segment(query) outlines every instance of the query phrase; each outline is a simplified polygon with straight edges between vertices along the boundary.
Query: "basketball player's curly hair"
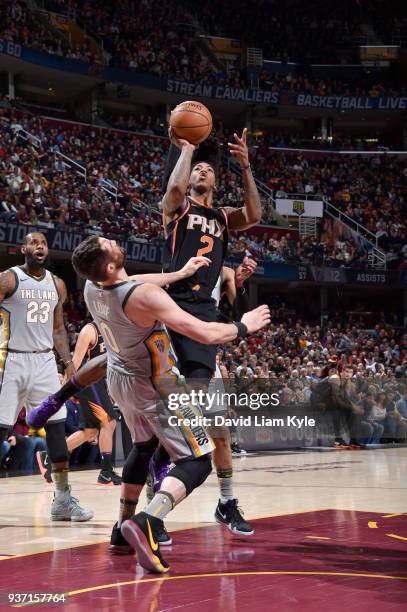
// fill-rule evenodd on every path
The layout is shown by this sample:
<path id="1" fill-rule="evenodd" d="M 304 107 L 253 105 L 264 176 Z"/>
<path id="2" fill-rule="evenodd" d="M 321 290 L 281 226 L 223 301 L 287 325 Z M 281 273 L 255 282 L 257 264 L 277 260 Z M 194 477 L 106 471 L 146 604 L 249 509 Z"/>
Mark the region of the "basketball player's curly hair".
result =
<path id="1" fill-rule="evenodd" d="M 109 255 L 102 247 L 97 236 L 90 236 L 78 245 L 74 250 L 72 256 L 72 264 L 75 270 L 80 277 L 96 282 L 103 282 L 106 278 L 106 268 L 109 262 Z"/>

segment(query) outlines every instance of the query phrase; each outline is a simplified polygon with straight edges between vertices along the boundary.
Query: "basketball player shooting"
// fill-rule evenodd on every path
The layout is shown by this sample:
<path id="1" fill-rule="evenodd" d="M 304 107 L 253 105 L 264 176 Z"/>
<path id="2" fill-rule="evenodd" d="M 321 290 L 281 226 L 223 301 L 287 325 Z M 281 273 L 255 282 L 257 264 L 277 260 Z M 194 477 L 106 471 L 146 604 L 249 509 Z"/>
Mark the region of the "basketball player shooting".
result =
<path id="1" fill-rule="evenodd" d="M 119 519 L 112 531 L 111 546 L 115 551 L 125 553 L 135 548 L 139 563 L 146 569 L 159 573 L 168 572 L 168 565 L 162 557 L 159 548 L 159 534 L 163 527 L 163 520 L 172 509 L 197 487 L 205 481 L 211 470 L 210 454 L 214 445 L 203 427 L 190 428 L 181 416 L 181 423 L 168 426 L 169 411 L 166 402 L 156 394 L 163 380 L 172 381 L 175 361 L 168 334 L 162 323 L 178 332 L 182 331 L 199 343 L 212 344 L 231 341 L 239 337 L 259 330 L 271 321 L 268 306 L 261 306 L 243 316 L 241 322 L 228 324 L 213 322 L 203 322 L 181 309 L 161 287 L 131 280 L 124 269 L 126 252 L 113 241 L 93 236 L 78 245 L 73 254 L 73 265 L 78 274 L 87 279 L 84 292 L 86 304 L 106 343 L 108 360 L 107 379 L 109 392 L 121 411 L 132 435 L 134 446 L 126 460 L 123 470 L 122 496 L 120 503 Z M 159 442 L 164 445 L 174 465 L 163 481 L 161 487 L 144 511 L 134 515 L 140 493 L 146 481 L 150 460 Z"/>
<path id="2" fill-rule="evenodd" d="M 75 370 L 69 349 L 68 339 L 63 320 L 63 306 L 67 295 L 65 283 L 45 268 L 48 256 L 48 245 L 45 235 L 39 232 L 34 232 L 27 235 L 21 250 L 25 257 L 25 265 L 12 268 L 0 274 L 0 446 L 16 422 L 20 410 L 25 406 L 27 415 L 40 403 L 44 396 L 59 391 L 60 385 L 55 357 L 53 351 L 54 345 L 64 364 L 66 377 L 72 376 Z M 45 425 L 47 446 L 50 459 L 55 490 L 51 511 L 51 520 L 86 521 L 94 517 L 91 511 L 81 507 L 76 499 L 71 496 L 68 481 L 69 462 L 65 433 L 66 408 L 62 404 L 59 409 Z"/>
<path id="3" fill-rule="evenodd" d="M 217 321 L 217 303 L 212 294 L 220 277 L 228 246 L 228 233 L 232 230 L 245 230 L 259 223 L 261 219 L 261 207 L 259 194 L 251 171 L 247 141 L 247 131 L 245 127 L 241 137 L 234 133 L 234 143 L 228 143 L 230 152 L 240 164 L 244 190 L 244 206 L 235 208 L 217 208 L 215 203 L 216 197 L 216 179 L 214 167 L 205 161 L 198 161 L 191 166 L 196 147 L 186 140 L 177 138 L 169 129 L 171 143 L 180 150 L 178 159 L 171 173 L 162 202 L 164 227 L 166 236 L 164 255 L 164 271 L 175 271 L 193 255 L 204 255 L 212 261 L 210 267 L 200 269 L 195 276 L 170 286 L 167 292 L 182 309 L 203 321 Z M 233 471 L 229 429 L 225 426 L 210 431 L 216 446 L 213 456 L 220 488 L 220 498 L 215 514 L 216 521 L 226 525 L 232 532 L 244 535 L 251 535 L 253 530 L 243 517 L 233 490 Z M 216 368 L 216 345 L 204 345 L 180 332 L 170 330 L 171 339 L 177 356 L 180 369 L 190 383 L 196 387 L 207 388 Z M 171 146 L 168 164 L 174 157 L 174 150 Z M 162 463 L 162 455 L 156 458 Z"/>

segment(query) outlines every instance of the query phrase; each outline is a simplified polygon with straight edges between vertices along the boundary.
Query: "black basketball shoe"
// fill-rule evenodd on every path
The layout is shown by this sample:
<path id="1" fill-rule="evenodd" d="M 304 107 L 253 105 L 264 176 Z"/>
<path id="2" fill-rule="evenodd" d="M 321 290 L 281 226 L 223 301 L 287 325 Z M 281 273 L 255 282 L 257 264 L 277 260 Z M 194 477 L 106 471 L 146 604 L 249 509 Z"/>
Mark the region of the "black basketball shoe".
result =
<path id="1" fill-rule="evenodd" d="M 158 534 L 163 526 L 163 521 L 144 512 L 140 512 L 131 519 L 124 521 L 121 526 L 121 533 L 127 541 L 136 551 L 138 561 L 144 569 L 157 573 L 168 573 L 169 567 L 165 560 L 161 557 L 158 539 Z"/>
<path id="2" fill-rule="evenodd" d="M 232 456 L 237 457 L 241 457 L 247 455 L 247 451 L 246 451 L 240 447 L 240 446 L 237 442 L 233 442 L 231 445 Z"/>
<path id="3" fill-rule="evenodd" d="M 109 550 L 112 554 L 123 555 L 134 554 L 134 550 L 126 540 L 122 534 L 117 522 L 113 527 L 110 541 Z"/>
<path id="4" fill-rule="evenodd" d="M 215 518 L 217 522 L 226 526 L 234 533 L 247 536 L 253 534 L 254 532 L 253 528 L 244 520 L 241 509 L 238 506 L 238 499 L 233 499 L 223 503 L 219 502 L 215 512 Z"/>
<path id="5" fill-rule="evenodd" d="M 97 480 L 97 484 L 100 485 L 110 486 L 117 485 L 121 485 L 122 481 L 122 478 L 112 470 L 101 470 Z"/>
<path id="6" fill-rule="evenodd" d="M 52 483 L 51 468 L 51 462 L 48 455 L 47 451 L 36 451 L 36 458 L 41 475 L 47 483 Z"/>
<path id="7" fill-rule="evenodd" d="M 172 539 L 170 535 L 168 533 L 164 524 L 163 522 L 161 527 L 158 528 L 156 533 L 157 537 L 157 541 L 159 542 L 160 546 L 168 546 L 172 544 Z"/>

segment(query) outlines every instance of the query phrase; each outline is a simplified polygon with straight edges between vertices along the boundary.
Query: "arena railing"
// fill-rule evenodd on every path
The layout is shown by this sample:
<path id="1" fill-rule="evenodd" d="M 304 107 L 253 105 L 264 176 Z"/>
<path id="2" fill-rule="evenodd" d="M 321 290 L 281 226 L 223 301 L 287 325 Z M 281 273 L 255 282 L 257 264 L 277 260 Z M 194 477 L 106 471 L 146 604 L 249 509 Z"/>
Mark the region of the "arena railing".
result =
<path id="1" fill-rule="evenodd" d="M 103 190 L 114 199 L 115 202 L 117 202 L 118 196 L 118 187 L 111 181 L 107 179 L 103 178 L 99 179 L 99 183 Z"/>
<path id="2" fill-rule="evenodd" d="M 29 132 L 21 126 L 16 124 L 15 126 L 11 125 L 10 127 L 16 134 L 19 137 L 25 141 L 31 144 L 38 149 L 41 147 L 41 139 Z"/>
<path id="3" fill-rule="evenodd" d="M 87 172 L 86 168 L 66 155 L 58 151 L 54 152 L 55 157 L 62 161 L 63 165 L 68 167 L 74 171 L 77 174 L 83 178 L 86 183 L 87 181 Z"/>
<path id="4" fill-rule="evenodd" d="M 310 194 L 288 193 L 284 192 L 284 197 L 290 199 L 307 200 L 309 201 L 322 200 L 324 204 L 324 212 L 330 216 L 338 220 L 342 223 L 347 226 L 359 235 L 370 244 L 369 257 L 373 267 L 384 269 L 386 268 L 386 255 L 378 247 L 378 239 L 375 234 L 359 223 L 344 213 L 330 202 L 327 198 L 322 195 L 314 194 Z"/>
<path id="5" fill-rule="evenodd" d="M 386 147 L 382 147 L 378 150 L 353 150 L 331 149 L 319 149 L 295 147 L 284 147 L 268 146 L 268 149 L 271 150 L 282 153 L 287 152 L 291 152 L 295 153 L 299 152 L 311 155 L 316 153 L 320 153 L 326 155 L 353 155 L 370 156 L 396 155 L 402 157 L 407 157 L 407 150 L 391 150 Z"/>
<path id="6" fill-rule="evenodd" d="M 325 198 L 323 198 L 324 206 L 324 211 L 330 216 L 337 219 L 345 225 L 346 225 L 360 236 L 371 245 L 368 255 L 369 260 L 373 267 L 382 269 L 386 269 L 386 254 L 378 248 L 378 239 L 376 235 L 366 228 L 344 213 Z"/>

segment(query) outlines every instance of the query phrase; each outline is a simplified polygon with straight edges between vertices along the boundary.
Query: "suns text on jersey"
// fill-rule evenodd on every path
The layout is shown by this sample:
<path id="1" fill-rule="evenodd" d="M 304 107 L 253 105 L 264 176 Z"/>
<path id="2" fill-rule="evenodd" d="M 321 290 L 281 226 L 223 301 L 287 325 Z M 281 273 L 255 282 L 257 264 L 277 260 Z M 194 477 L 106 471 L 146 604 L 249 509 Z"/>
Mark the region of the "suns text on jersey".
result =
<path id="1" fill-rule="evenodd" d="M 203 216 L 196 214 L 189 214 L 188 219 L 187 229 L 189 230 L 201 227 L 200 228 L 203 233 L 212 235 L 215 237 L 221 237 L 226 227 L 216 219 L 210 219 L 210 220 Z"/>

